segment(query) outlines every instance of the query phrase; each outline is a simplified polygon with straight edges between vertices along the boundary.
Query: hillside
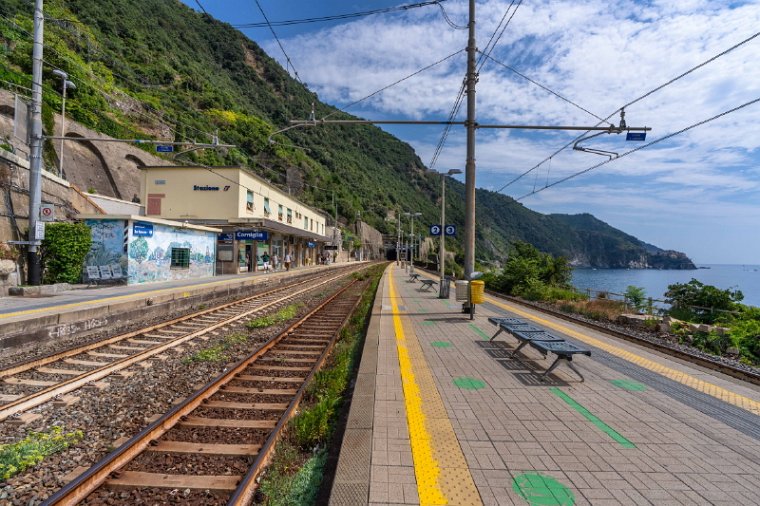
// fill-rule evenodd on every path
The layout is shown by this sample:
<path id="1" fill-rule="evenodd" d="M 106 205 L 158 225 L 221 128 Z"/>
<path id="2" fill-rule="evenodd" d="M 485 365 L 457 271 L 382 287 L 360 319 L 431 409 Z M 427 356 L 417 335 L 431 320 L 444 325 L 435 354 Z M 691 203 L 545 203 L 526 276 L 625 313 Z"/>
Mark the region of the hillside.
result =
<path id="1" fill-rule="evenodd" d="M 386 219 L 399 209 L 423 212 L 421 223 L 435 223 L 439 212 L 436 206 L 440 185 L 439 177 L 429 173 L 409 145 L 373 126 L 325 126 L 295 129 L 276 137 L 276 145 L 266 142 L 271 133 L 287 126 L 289 120 L 307 118 L 314 102 L 317 118 L 336 112 L 333 118 L 350 117 L 319 101 L 316 95 L 294 80 L 256 44 L 228 25 L 195 12 L 177 0 L 49 0 L 45 2 L 46 26 L 44 121 L 48 133 L 53 125 L 52 111 L 60 110 L 59 81 L 52 74 L 53 67 L 64 69 L 78 86 L 67 101 L 67 114 L 87 127 L 117 137 L 142 137 L 209 142 L 211 133 L 218 130 L 220 141 L 239 146 L 225 151 L 200 151 L 188 155 L 189 160 L 210 165 L 243 164 L 279 185 L 288 185 L 302 200 L 324 209 L 331 209 L 334 192 L 341 221 L 346 224 L 359 217 L 383 232 L 395 234 L 395 221 Z M 589 216 L 540 215 L 501 194 L 478 189 L 477 259 L 496 260 L 506 257 L 509 241 L 525 240 L 552 254 L 563 254 L 579 265 L 602 267 L 661 267 L 665 265 L 693 266 L 685 255 L 660 251 Z M 0 0 L 0 11 L 22 29 L 0 17 L 0 80 L 29 85 L 31 66 L 31 6 L 27 0 Z M 463 228 L 463 185 L 452 181 L 448 200 L 450 220 Z M 55 163 L 55 152 L 48 147 L 45 152 L 48 163 Z"/>

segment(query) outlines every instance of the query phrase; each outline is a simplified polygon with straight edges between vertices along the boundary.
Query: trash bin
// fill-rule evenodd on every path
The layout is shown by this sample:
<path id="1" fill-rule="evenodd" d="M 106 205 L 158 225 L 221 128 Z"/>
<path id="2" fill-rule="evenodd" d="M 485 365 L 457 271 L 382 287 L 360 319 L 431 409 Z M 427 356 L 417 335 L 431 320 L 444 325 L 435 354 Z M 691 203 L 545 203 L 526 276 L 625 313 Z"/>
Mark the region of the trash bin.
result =
<path id="1" fill-rule="evenodd" d="M 455 293 L 457 301 L 469 301 L 469 281 L 465 280 L 457 280 L 455 283 Z"/>
<path id="2" fill-rule="evenodd" d="M 476 280 L 471 282 L 471 294 L 472 300 L 470 301 L 474 304 L 480 304 L 484 303 L 484 281 Z"/>
<path id="3" fill-rule="evenodd" d="M 450 284 L 451 278 L 446 277 L 440 281 L 440 289 L 439 298 L 444 299 L 449 299 L 450 295 Z"/>

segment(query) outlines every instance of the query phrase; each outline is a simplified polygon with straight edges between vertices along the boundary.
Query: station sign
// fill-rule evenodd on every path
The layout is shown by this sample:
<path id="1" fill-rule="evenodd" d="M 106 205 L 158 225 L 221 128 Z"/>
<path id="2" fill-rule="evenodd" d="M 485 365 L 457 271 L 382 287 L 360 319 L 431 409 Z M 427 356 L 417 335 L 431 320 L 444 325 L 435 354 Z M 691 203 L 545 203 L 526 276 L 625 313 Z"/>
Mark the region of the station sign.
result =
<path id="1" fill-rule="evenodd" d="M 152 237 L 154 229 L 152 223 L 142 222 L 137 221 L 133 223 L 132 235 L 135 237 Z"/>
<path id="2" fill-rule="evenodd" d="M 338 246 L 336 245 L 325 245 L 323 249 L 326 250 L 338 250 Z"/>
<path id="3" fill-rule="evenodd" d="M 174 146 L 172 145 L 160 145 L 160 144 L 155 146 L 155 148 L 156 152 L 163 153 L 170 153 L 174 151 Z"/>
<path id="4" fill-rule="evenodd" d="M 243 240 L 264 241 L 268 240 L 268 231 L 248 230 L 237 230 L 235 233 L 235 240 Z"/>
<path id="5" fill-rule="evenodd" d="M 219 233 L 216 239 L 220 242 L 229 242 L 233 240 L 233 234 L 231 233 Z"/>
<path id="6" fill-rule="evenodd" d="M 456 234 L 456 229 L 455 225 L 446 225 L 445 229 L 444 230 L 446 236 L 455 236 Z"/>
<path id="7" fill-rule="evenodd" d="M 430 235 L 433 236 L 440 236 L 441 234 L 441 226 L 439 225 L 432 225 L 429 227 Z"/>
<path id="8" fill-rule="evenodd" d="M 645 141 L 646 139 L 646 132 L 627 132 L 626 139 L 626 141 Z"/>
<path id="9" fill-rule="evenodd" d="M 37 221 L 35 225 L 35 231 L 34 238 L 36 241 L 40 241 L 45 239 L 45 230 L 46 230 L 45 226 L 45 222 L 41 221 Z"/>
<path id="10" fill-rule="evenodd" d="M 308 241 L 307 244 L 307 248 L 314 248 L 316 247 L 316 243 L 311 241 Z"/>

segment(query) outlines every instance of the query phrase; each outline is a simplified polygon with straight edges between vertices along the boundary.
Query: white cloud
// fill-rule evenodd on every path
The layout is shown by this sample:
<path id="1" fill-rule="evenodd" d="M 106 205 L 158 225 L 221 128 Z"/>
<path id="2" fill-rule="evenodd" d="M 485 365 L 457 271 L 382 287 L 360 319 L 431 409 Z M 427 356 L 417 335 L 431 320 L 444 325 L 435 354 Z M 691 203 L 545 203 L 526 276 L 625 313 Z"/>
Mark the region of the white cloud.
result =
<path id="1" fill-rule="evenodd" d="M 658 1 L 647 2 L 613 1 L 542 0 L 523 3 L 492 56 L 602 117 L 756 32 L 760 23 L 760 2 Z M 524 204 L 546 211 L 581 210 L 608 214 L 610 198 L 625 203 L 625 212 L 642 220 L 659 221 L 678 215 L 680 222 L 670 233 L 678 239 L 678 228 L 697 230 L 709 215 L 726 217 L 728 211 L 756 218 L 760 193 L 760 137 L 756 133 L 760 103 L 603 166 L 572 181 L 527 199 Z M 302 35 L 283 41 L 303 78 L 326 101 L 341 106 L 360 98 L 466 46 L 467 32 L 450 29 L 435 9 L 416 9 L 397 16 L 377 16 Z M 627 108 L 628 125 L 652 127 L 648 142 L 760 96 L 759 38 Z M 478 85 L 478 121 L 482 123 L 594 125 L 599 121 L 491 61 L 482 68 Z M 461 54 L 372 98 L 362 109 L 363 116 L 444 119 L 451 109 L 465 72 L 465 54 Z M 574 138 L 574 133 L 499 131 L 478 131 L 479 182 L 497 189 Z M 605 160 L 598 156 L 566 150 L 505 191 L 514 197 Z M 478 2 L 478 44 L 482 50 L 510 2 L 492 0 Z M 455 126 L 436 167 L 461 167 L 464 163 L 463 128 Z M 410 129 L 405 136 L 427 164 L 438 140 L 434 132 Z M 621 153 L 639 145 L 625 142 L 622 136 L 602 136 L 585 144 Z M 466 24 L 467 1 L 451 0 L 445 3 L 448 14 L 460 24 Z M 280 52 L 272 45 L 265 47 L 275 57 Z"/>

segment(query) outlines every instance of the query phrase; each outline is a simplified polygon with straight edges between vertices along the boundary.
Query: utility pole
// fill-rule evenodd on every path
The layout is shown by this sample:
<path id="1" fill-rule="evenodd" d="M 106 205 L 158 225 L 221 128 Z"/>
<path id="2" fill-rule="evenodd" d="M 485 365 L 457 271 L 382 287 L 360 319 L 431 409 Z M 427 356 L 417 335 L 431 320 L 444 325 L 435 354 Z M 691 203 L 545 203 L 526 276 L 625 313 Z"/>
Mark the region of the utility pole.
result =
<path id="1" fill-rule="evenodd" d="M 466 122 L 467 136 L 465 175 L 465 218 L 464 251 L 465 255 L 464 264 L 464 276 L 466 280 L 470 280 L 474 268 L 475 250 L 475 180 L 476 172 L 475 155 L 476 103 L 475 89 L 477 80 L 476 63 L 476 54 L 477 50 L 475 36 L 475 0 L 469 0 L 469 34 L 467 50 L 467 75 L 466 82 L 467 104 L 467 118 Z"/>
<path id="2" fill-rule="evenodd" d="M 43 14 L 43 0 L 35 0 L 34 23 L 32 97 L 32 107 L 30 123 L 30 156 L 28 238 L 27 272 L 29 285 L 41 285 L 41 271 L 38 250 L 40 242 L 37 238 L 37 226 L 41 203 L 41 181 L 42 147 L 43 138 L 42 129 L 42 72 L 44 19 Z"/>

